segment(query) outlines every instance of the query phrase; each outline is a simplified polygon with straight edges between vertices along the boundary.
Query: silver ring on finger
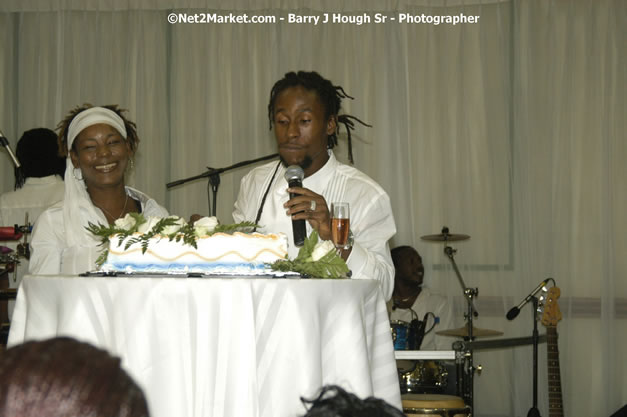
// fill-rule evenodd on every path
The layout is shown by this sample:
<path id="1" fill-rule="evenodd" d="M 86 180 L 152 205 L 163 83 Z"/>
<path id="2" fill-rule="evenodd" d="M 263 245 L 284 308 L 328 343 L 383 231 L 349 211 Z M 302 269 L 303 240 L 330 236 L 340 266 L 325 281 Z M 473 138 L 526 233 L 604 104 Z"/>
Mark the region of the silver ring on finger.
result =
<path id="1" fill-rule="evenodd" d="M 310 207 L 310 211 L 314 211 L 316 210 L 317 204 L 315 200 L 311 200 Z"/>

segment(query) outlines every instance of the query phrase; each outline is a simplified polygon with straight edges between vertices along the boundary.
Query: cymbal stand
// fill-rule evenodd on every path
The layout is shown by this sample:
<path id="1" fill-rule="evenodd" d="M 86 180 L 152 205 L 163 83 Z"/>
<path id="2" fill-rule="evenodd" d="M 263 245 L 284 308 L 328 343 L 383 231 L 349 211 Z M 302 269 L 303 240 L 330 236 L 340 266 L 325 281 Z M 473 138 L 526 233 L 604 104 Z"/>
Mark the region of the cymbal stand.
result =
<path id="1" fill-rule="evenodd" d="M 473 364 L 473 352 L 469 349 L 465 349 L 456 353 L 458 364 L 458 383 L 462 381 L 461 388 L 461 395 L 469 406 L 473 409 L 474 381 L 474 373 L 476 369 Z M 444 252 L 451 262 L 453 268 L 460 284 L 463 290 L 464 296 L 467 301 L 468 309 L 464 316 L 467 321 L 468 331 L 468 335 L 465 339 L 471 341 L 474 339 L 473 332 L 473 317 L 478 317 L 478 313 L 474 305 L 474 297 L 478 296 L 478 288 L 470 288 L 466 286 L 454 259 L 456 250 L 449 246 L 445 240 Z M 464 383 L 464 375 L 468 384 Z M 460 378 L 460 372 L 463 376 Z"/>
<path id="2" fill-rule="evenodd" d="M 471 340 L 475 338 L 472 334 L 472 320 L 473 316 L 478 318 L 478 313 L 474 305 L 473 301 L 474 297 L 478 296 L 478 288 L 470 288 L 466 286 L 459 270 L 454 259 L 454 255 L 458 251 L 447 245 L 445 245 L 444 252 L 450 260 L 455 273 L 462 288 L 465 297 L 468 303 L 468 312 L 464 316 L 467 321 L 468 319 L 468 338 Z"/>

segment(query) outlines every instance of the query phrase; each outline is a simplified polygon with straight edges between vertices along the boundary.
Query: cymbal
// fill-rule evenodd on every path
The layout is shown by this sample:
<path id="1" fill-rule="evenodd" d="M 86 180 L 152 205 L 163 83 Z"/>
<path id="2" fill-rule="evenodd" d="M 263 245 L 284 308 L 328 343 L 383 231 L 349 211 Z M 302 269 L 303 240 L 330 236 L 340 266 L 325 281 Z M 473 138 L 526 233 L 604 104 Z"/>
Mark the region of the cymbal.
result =
<path id="1" fill-rule="evenodd" d="M 439 335 L 447 336 L 468 337 L 468 326 L 466 326 L 456 329 L 449 329 L 435 332 Z M 482 337 L 499 336 L 503 335 L 503 332 L 495 330 L 485 329 L 478 328 L 473 326 L 473 332 L 472 330 L 473 337 Z"/>
<path id="2" fill-rule="evenodd" d="M 455 234 L 441 233 L 437 234 L 421 236 L 421 239 L 429 241 L 460 241 L 469 239 L 470 237 L 469 235 L 461 234 Z"/>
<path id="3" fill-rule="evenodd" d="M 532 335 L 527 337 L 509 338 L 496 339 L 481 341 L 459 342 L 454 343 L 462 343 L 462 348 L 472 350 L 494 349 L 520 346 L 525 345 L 529 345 L 534 343 Z M 547 334 L 543 334 L 538 337 L 538 343 L 547 343 Z"/>

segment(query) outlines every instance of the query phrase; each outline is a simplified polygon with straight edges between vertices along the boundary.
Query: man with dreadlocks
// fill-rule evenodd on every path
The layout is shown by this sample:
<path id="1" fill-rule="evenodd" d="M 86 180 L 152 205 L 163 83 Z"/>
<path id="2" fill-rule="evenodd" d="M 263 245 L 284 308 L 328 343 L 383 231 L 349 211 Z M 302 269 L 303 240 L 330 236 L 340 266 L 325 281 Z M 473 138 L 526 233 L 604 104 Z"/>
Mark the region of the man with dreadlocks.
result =
<path id="1" fill-rule="evenodd" d="M 288 73 L 272 87 L 268 109 L 270 128 L 274 128 L 281 162 L 272 162 L 254 169 L 243 178 L 233 216 L 235 222 L 254 221 L 260 225 L 263 232 L 284 232 L 289 238 L 288 256 L 293 259 L 300 249 L 293 244 L 292 220 L 307 220 L 307 234 L 316 229 L 322 240 L 331 240 L 331 219 L 329 208 L 332 202 L 349 202 L 351 210 L 351 232 L 353 236 L 353 246 L 340 251 L 352 272 L 352 278 L 376 279 L 380 282 L 386 300 L 392 296 L 394 269 L 387 241 L 397 232 L 388 195 L 376 182 L 355 168 L 338 162 L 331 149 L 337 144 L 338 123 L 344 124 L 348 132 L 349 144 L 349 156 L 352 163 L 352 153 L 350 149 L 350 132 L 354 127 L 354 120 L 366 125 L 357 118 L 347 115 L 339 115 L 341 98 L 350 98 L 341 87 L 335 86 L 315 72 Z M 298 165 L 304 170 L 303 187 L 289 188 L 284 176 L 286 166 Z M 293 198 L 289 198 L 289 193 L 298 194 Z"/>
<path id="2" fill-rule="evenodd" d="M 0 226 L 24 225 L 26 217 L 28 213 L 28 222 L 32 224 L 46 208 L 62 200 L 64 193 L 64 183 L 62 177 L 65 170 L 65 159 L 60 156 L 57 141 L 57 136 L 52 130 L 45 128 L 36 128 L 24 132 L 17 144 L 16 151 L 16 156 L 21 166 L 15 169 L 15 185 L 14 190 L 0 195 Z M 15 278 L 9 278 L 9 286 L 16 289 L 19 285 L 22 277 L 28 270 L 28 260 L 20 257 L 20 263 L 17 267 Z M 1 242 L 15 251 L 19 242 Z M 8 307 L 8 315 L 11 316 L 14 302 L 9 300 Z"/>

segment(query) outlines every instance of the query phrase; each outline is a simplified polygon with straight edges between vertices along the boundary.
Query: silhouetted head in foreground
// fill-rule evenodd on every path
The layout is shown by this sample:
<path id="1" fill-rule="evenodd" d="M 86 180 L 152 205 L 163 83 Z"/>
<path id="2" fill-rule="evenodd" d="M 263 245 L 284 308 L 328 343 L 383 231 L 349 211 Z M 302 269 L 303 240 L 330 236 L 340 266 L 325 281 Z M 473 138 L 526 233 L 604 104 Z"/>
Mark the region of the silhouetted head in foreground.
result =
<path id="1" fill-rule="evenodd" d="M 300 399 L 308 410 L 304 417 L 404 417 L 405 415 L 398 409 L 381 399 L 373 397 L 369 397 L 365 399 L 361 399 L 355 395 L 346 391 L 338 386 L 330 385 L 322 388 L 318 396 L 313 399 Z"/>
<path id="2" fill-rule="evenodd" d="M 69 338 L 56 338 L 43 341 L 29 342 L 10 348 L 0 355 L 0 416 L 7 417 L 149 417 L 146 401 L 142 391 L 124 370 L 120 366 L 120 359 L 111 356 L 108 352 Z"/>

